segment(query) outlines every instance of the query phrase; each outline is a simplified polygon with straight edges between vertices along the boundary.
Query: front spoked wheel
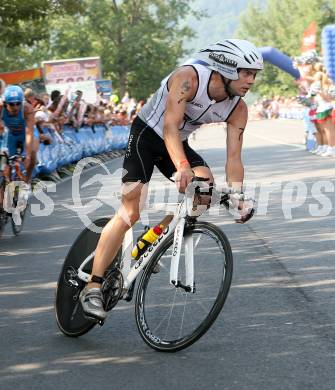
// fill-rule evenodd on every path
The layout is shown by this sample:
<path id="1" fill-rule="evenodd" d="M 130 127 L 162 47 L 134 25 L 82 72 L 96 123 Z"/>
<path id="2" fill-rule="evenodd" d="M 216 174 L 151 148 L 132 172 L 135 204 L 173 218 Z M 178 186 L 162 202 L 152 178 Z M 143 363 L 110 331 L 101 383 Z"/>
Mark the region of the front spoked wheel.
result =
<path id="1" fill-rule="evenodd" d="M 13 233 L 15 236 L 19 235 L 22 230 L 28 204 L 27 203 L 25 207 L 23 210 L 19 211 L 17 215 L 11 214 L 11 224 Z M 14 191 L 13 202 L 13 206 L 15 210 L 18 206 L 19 195 L 20 187 L 16 186 Z"/>
<path id="2" fill-rule="evenodd" d="M 185 227 L 183 242 L 179 265 L 178 279 L 185 284 L 185 238 L 191 236 L 194 258 L 194 278 L 195 292 L 187 292 L 185 288 L 175 286 L 169 283 L 170 277 L 170 270 L 173 242 L 173 235 L 166 240 L 154 255 L 143 274 L 138 287 L 135 310 L 137 326 L 144 341 L 151 347 L 160 351 L 174 352 L 188 347 L 205 334 L 217 317 L 221 310 L 228 294 L 232 278 L 233 260 L 231 248 L 228 240 L 224 233 L 215 225 L 205 222 L 196 222 L 193 224 Z M 157 265 L 159 264 L 159 273 L 153 273 Z"/>
<path id="3" fill-rule="evenodd" d="M 3 208 L 3 203 L 5 191 L 5 186 L 6 186 L 5 182 L 5 178 L 1 175 L 0 176 L 0 238 L 2 235 L 7 221 L 8 215 L 7 217 L 7 213 Z"/>
<path id="4" fill-rule="evenodd" d="M 66 258 L 61 272 L 59 277 L 56 291 L 55 308 L 57 324 L 59 328 L 66 336 L 77 337 L 86 333 L 96 325 L 96 322 L 85 317 L 79 299 L 80 292 L 84 288 L 85 283 L 77 278 L 77 270 L 84 260 L 95 250 L 100 237 L 100 233 L 95 232 L 90 226 L 82 231 L 72 246 Z M 109 218 L 102 218 L 95 221 L 93 225 L 101 229 L 108 223 Z M 93 263 L 93 259 L 84 267 L 83 271 L 87 273 L 91 273 Z"/>

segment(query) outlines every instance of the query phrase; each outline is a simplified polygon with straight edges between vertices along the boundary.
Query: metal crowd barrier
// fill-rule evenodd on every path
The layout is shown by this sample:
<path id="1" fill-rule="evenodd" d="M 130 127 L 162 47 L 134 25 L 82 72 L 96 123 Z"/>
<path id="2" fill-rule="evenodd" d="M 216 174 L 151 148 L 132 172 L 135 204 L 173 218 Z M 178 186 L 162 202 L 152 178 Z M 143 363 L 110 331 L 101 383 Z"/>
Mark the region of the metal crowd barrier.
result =
<path id="1" fill-rule="evenodd" d="M 43 132 L 51 137 L 52 143 L 48 145 L 41 143 L 38 154 L 38 163 L 35 170 L 35 176 L 39 174 L 49 174 L 53 172 L 57 169 L 70 164 L 75 163 L 82 158 L 96 155 L 116 150 L 121 150 L 125 148 L 127 144 L 130 130 L 128 126 L 117 126 L 107 127 L 103 125 L 97 125 L 92 127 L 86 126 L 76 129 L 69 126 L 65 126 L 61 135 L 50 129 L 44 127 Z M 34 132 L 38 137 L 38 132 Z"/>

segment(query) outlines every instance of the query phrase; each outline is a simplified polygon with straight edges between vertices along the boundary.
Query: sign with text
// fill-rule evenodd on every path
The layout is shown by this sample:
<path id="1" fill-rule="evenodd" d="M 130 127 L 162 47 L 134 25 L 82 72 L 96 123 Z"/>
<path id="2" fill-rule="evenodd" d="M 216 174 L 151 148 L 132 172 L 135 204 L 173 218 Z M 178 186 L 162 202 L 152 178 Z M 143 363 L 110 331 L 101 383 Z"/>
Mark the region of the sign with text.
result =
<path id="1" fill-rule="evenodd" d="M 102 93 L 107 95 L 111 95 L 112 91 L 112 81 L 110 80 L 96 80 L 96 83 L 97 93 Z"/>
<path id="2" fill-rule="evenodd" d="M 81 82 L 101 79 L 101 65 L 99 57 L 88 57 L 86 58 L 81 58 L 64 60 L 50 61 L 46 61 L 42 62 L 43 73 L 45 85 L 52 84 L 64 84 L 76 82 Z"/>

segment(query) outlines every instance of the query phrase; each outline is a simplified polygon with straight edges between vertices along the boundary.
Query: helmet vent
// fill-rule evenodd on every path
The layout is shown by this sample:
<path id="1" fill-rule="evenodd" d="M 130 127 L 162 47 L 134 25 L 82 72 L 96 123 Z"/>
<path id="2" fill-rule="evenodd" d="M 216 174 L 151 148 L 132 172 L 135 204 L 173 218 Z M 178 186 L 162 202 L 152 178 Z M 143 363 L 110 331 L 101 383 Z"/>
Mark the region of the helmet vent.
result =
<path id="1" fill-rule="evenodd" d="M 246 57 L 248 56 L 244 55 L 244 59 L 250 64 L 251 64 L 251 61 Z"/>
<path id="2" fill-rule="evenodd" d="M 243 53 L 243 52 L 237 45 L 232 42 L 228 40 L 225 41 L 227 42 L 236 48 L 240 50 L 241 53 Z"/>
<path id="3" fill-rule="evenodd" d="M 252 52 L 254 56 L 258 59 L 259 59 L 259 58 L 255 52 Z"/>
<path id="4" fill-rule="evenodd" d="M 221 46 L 231 50 L 232 48 L 231 47 L 224 44 L 218 42 L 216 45 L 219 46 Z"/>

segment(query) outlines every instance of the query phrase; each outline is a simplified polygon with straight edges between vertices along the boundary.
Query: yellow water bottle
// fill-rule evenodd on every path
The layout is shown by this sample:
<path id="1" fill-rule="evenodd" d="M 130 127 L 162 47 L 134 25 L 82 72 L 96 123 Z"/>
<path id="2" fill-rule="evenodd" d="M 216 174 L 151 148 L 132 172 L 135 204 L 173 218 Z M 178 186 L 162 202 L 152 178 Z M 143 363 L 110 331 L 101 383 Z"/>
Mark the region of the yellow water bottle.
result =
<path id="1" fill-rule="evenodd" d="M 139 238 L 137 243 L 134 247 L 132 251 L 132 257 L 137 261 L 140 257 L 155 240 L 159 237 L 162 232 L 164 228 L 164 226 L 162 225 L 158 225 L 152 228 L 151 228 L 147 231 L 141 236 Z"/>

